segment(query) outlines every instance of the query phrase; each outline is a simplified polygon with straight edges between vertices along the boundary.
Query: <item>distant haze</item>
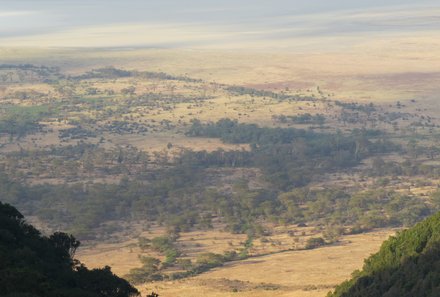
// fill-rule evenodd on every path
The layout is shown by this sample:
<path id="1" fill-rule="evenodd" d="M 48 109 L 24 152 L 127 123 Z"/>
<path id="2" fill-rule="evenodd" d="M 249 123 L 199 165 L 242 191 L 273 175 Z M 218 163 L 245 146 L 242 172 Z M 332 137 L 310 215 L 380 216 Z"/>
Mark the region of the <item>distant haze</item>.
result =
<path id="1" fill-rule="evenodd" d="M 158 0 L 154 1 L 128 0 L 123 1 L 105 0 L 86 1 L 40 0 L 0 0 L 0 46 L 77 47 L 153 47 L 218 48 L 234 49 L 239 48 L 272 48 L 277 49 L 313 46 L 341 46 L 341 42 L 352 43 L 364 38 L 370 38 L 376 36 L 405 34 L 414 35 L 430 32 L 436 33 L 440 32 L 440 4 L 438 0 L 333 0 L 264 0 L 221 0 Z"/>

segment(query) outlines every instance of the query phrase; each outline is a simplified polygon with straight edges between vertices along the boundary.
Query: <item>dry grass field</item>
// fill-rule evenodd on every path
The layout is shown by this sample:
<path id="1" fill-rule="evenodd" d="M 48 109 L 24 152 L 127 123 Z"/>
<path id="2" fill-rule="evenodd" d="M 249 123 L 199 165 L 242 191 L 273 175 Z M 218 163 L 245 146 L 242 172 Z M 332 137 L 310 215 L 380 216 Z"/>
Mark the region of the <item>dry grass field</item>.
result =
<path id="1" fill-rule="evenodd" d="M 91 49 L 83 50 L 78 56 L 78 50 L 66 50 L 54 49 L 50 51 L 50 61 L 46 50 L 38 49 L 22 49 L 6 48 L 0 49 L 1 59 L 4 63 L 25 62 L 60 66 L 70 73 L 79 73 L 89 69 L 109 65 L 130 69 L 144 69 L 188 76 L 221 83 L 234 84 L 279 91 L 286 88 L 297 90 L 315 89 L 318 85 L 323 90 L 343 100 L 383 102 L 419 98 L 430 98 L 438 92 L 440 62 L 438 58 L 440 51 L 438 32 L 420 32 L 417 37 L 403 34 L 391 36 L 380 36 L 340 48 L 337 51 L 331 48 L 298 49 L 289 51 L 249 51 L 215 50 L 137 49 L 100 51 Z"/>
<path id="2" fill-rule="evenodd" d="M 150 110 L 143 108 L 132 108 L 123 116 L 134 122 L 151 125 L 148 135 L 103 135 L 115 145 L 129 144 L 146 151 L 163 151 L 169 142 L 179 147 L 210 151 L 220 147 L 226 149 L 237 149 L 242 147 L 223 144 L 216 140 L 196 139 L 188 140 L 182 135 L 191 119 L 197 118 L 203 121 L 215 121 L 226 117 L 244 122 L 268 126 L 281 125 L 273 121 L 273 116 L 280 115 L 290 116 L 307 113 L 327 115 L 326 126 L 343 129 L 352 129 L 352 125 L 342 125 L 334 120 L 339 112 L 325 103 L 326 99 L 368 103 L 373 102 L 382 108 L 381 112 L 402 112 L 414 115 L 421 114 L 431 117 L 436 123 L 440 107 L 437 96 L 440 79 L 440 61 L 436 58 L 440 53 L 440 44 L 434 33 L 424 33 L 417 37 L 395 36 L 391 38 L 379 38 L 368 43 L 350 46 L 341 51 L 323 50 L 299 51 L 244 51 L 171 49 L 127 49 L 123 50 L 63 49 L 26 49 L 0 48 L 1 63 L 30 63 L 60 67 L 63 72 L 70 74 L 80 74 L 92 69 L 108 66 L 144 71 L 162 71 L 171 74 L 203 79 L 204 83 L 175 81 L 167 82 L 134 78 L 122 78 L 111 80 L 96 79 L 80 83 L 74 87 L 79 95 L 91 87 L 102 91 L 109 90 L 117 92 L 129 86 L 135 86 L 137 95 L 150 92 L 173 96 L 207 96 L 212 99 L 197 103 L 177 103 L 169 110 L 161 108 Z M 312 96 L 325 100 L 317 102 L 282 102 L 269 98 L 252 97 L 248 95 L 232 95 L 219 89 L 217 84 L 239 85 L 293 95 Z M 59 144 L 57 134 L 62 127 L 57 123 L 47 123 L 47 129 L 54 132 L 22 139 L 19 145 L 25 148 L 36 148 Z M 51 102 L 39 102 L 52 104 L 58 102 L 53 87 L 46 83 L 8 85 L 1 90 L 0 97 L 22 90 L 33 90 L 52 97 Z M 18 145 L 1 138 L 2 150 L 11 151 L 21 149 Z M 70 114 L 70 118 L 93 117 L 98 113 L 86 113 Z M 2 99 L 3 103 L 27 104 L 11 99 Z M 169 121 L 174 128 L 165 130 L 161 124 Z M 406 106 L 401 111 L 395 105 L 398 100 Z M 412 116 L 408 121 L 400 123 L 403 127 L 416 120 Z M 376 128 L 391 129 L 390 125 Z M 411 103 L 414 98 L 417 104 Z M 72 144 L 66 141 L 63 145 Z"/>
<path id="3" fill-rule="evenodd" d="M 363 259 L 377 251 L 382 242 L 397 231 L 390 229 L 382 229 L 363 234 L 343 236 L 340 242 L 333 245 L 312 250 L 288 251 L 253 257 L 247 260 L 228 263 L 221 267 L 192 278 L 182 280 L 157 282 L 139 286 L 143 293 L 154 291 L 165 297 L 196 297 L 203 296 L 224 297 L 228 296 L 259 297 L 271 296 L 275 293 L 279 296 L 305 296 L 322 297 L 337 284 L 349 277 L 354 270 L 361 268 Z M 130 269 L 140 266 L 138 258 L 139 249 L 135 245 L 136 241 L 129 241 L 118 244 L 100 244 L 93 247 L 86 247 L 81 250 L 77 257 L 89 267 L 101 267 L 105 265 L 111 265 L 115 274 L 124 275 Z M 184 251 L 190 257 L 195 254 L 205 251 L 221 252 L 239 244 L 245 237 L 216 231 L 198 232 L 183 233 L 178 243 L 185 246 Z M 148 235 L 157 235 L 159 229 Z"/>
<path id="4" fill-rule="evenodd" d="M 124 87 L 135 86 L 137 96 L 149 92 L 172 96 L 207 97 L 211 99 L 196 103 L 180 103 L 173 105 L 171 109 L 157 108 L 153 110 L 142 108 L 132 108 L 123 116 L 130 121 L 150 125 L 149 135 L 104 135 L 113 144 L 130 144 L 146 151 L 162 151 L 169 143 L 197 150 L 213 150 L 219 147 L 236 150 L 237 146 L 225 145 L 216 140 L 196 139 L 189 141 L 182 135 L 191 119 L 197 118 L 204 122 L 227 118 L 267 126 L 280 126 L 272 120 L 275 115 L 323 114 L 327 117 L 326 126 L 344 130 L 353 128 L 352 125 L 342 125 L 335 120 L 340 111 L 329 106 L 325 100 L 334 100 L 377 104 L 383 113 L 406 113 L 412 116 L 406 121 L 397 120 L 399 126 L 404 127 L 416 120 L 412 115 L 429 115 L 436 124 L 440 108 L 437 97 L 440 79 L 440 61 L 436 58 L 440 53 L 440 45 L 436 36 L 425 33 L 417 37 L 398 37 L 377 39 L 367 44 L 352 46 L 337 52 L 330 50 L 297 51 L 247 52 L 242 51 L 171 49 L 79 50 L 58 49 L 40 50 L 5 48 L 0 48 L 1 63 L 30 63 L 60 67 L 63 72 L 70 74 L 80 74 L 92 69 L 108 66 L 144 71 L 162 71 L 171 74 L 203 79 L 204 83 L 176 81 L 167 82 L 134 78 L 122 78 L 111 80 L 94 79 L 75 85 L 77 94 L 81 95 L 88 88 L 92 87 L 102 91 L 120 92 Z M 252 97 L 248 95 L 233 95 L 218 89 L 219 84 L 238 85 L 294 95 L 313 96 L 324 100 L 315 103 L 278 101 L 271 98 Z M 52 98 L 46 103 L 42 98 L 38 103 L 54 104 L 58 100 L 52 85 L 38 83 L 7 85 L 1 90 L 0 97 L 4 104 L 10 103 L 29 104 L 6 98 L 5 94 L 12 94 L 17 91 L 31 90 L 45 94 Z M 54 132 L 23 139 L 19 145 L 25 148 L 35 148 L 58 144 L 56 137 L 61 127 L 56 123 L 47 123 L 47 129 Z M 4 151 L 18 150 L 19 146 L 2 139 Z M 70 114 L 70 118 L 95 117 L 97 113 Z M 175 128 L 165 129 L 160 125 L 167 121 Z M 391 125 L 379 124 L 378 128 L 392 130 Z M 403 109 L 395 108 L 398 100 L 404 105 Z M 117 103 L 119 98 L 113 98 Z"/>

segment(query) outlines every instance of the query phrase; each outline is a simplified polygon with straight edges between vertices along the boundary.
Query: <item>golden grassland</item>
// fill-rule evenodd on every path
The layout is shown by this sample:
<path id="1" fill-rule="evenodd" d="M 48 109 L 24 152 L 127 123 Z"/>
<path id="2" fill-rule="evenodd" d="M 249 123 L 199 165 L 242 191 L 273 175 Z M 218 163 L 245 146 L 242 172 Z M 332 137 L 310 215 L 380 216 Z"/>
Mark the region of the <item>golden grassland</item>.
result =
<path id="1" fill-rule="evenodd" d="M 120 232 L 115 232 L 113 235 L 114 242 L 107 241 L 103 243 L 87 242 L 84 248 L 82 248 L 78 255 L 79 259 L 92 267 L 98 267 L 107 261 L 107 265 L 114 267 L 114 272 L 119 275 L 124 275 L 128 273 L 131 268 L 135 268 L 141 266 L 139 255 L 155 257 L 164 261 L 164 256 L 150 249 L 144 250 L 139 249 L 138 238 L 145 238 L 152 239 L 159 236 L 165 236 L 168 234 L 166 228 L 162 226 L 145 222 L 139 222 L 133 223 L 124 231 Z M 180 233 L 176 243 L 177 248 L 182 254 L 182 258 L 191 259 L 194 263 L 200 254 L 209 252 L 213 253 L 222 254 L 228 251 L 234 251 L 238 252 L 242 249 L 247 238 L 247 234 L 234 234 L 224 231 L 225 225 L 219 221 L 215 220 L 213 229 L 205 230 L 194 230 Z M 253 240 L 252 247 L 248 249 L 249 256 L 258 256 L 278 253 L 290 250 L 299 250 L 304 248 L 307 238 L 322 236 L 322 232 L 313 226 L 303 227 L 297 227 L 293 225 L 285 226 L 279 226 L 266 223 L 266 229 L 271 230 L 269 235 Z"/>
<path id="2" fill-rule="evenodd" d="M 178 296 L 185 297 L 211 296 L 215 297 L 232 296 L 249 296 L 260 297 L 271 296 L 275 293 L 279 296 L 323 296 L 337 284 L 348 278 L 354 270 L 361 268 L 363 259 L 377 251 L 381 243 L 397 231 L 390 229 L 380 229 L 364 234 L 343 236 L 340 242 L 333 245 L 311 250 L 283 251 L 274 250 L 272 254 L 264 254 L 241 261 L 232 262 L 198 276 L 182 280 L 157 282 L 138 286 L 144 294 L 153 291 L 159 292 L 161 296 L 166 297 Z M 130 269 L 140 266 L 138 255 L 140 251 L 133 240 L 117 244 L 99 244 L 93 247 L 86 247 L 76 256 L 89 267 L 99 267 L 110 264 L 116 274 L 123 275 Z M 185 233 L 179 238 L 178 244 L 183 248 L 183 252 L 190 258 L 202 252 L 207 251 L 221 252 L 240 245 L 246 238 L 242 235 L 234 235 L 221 231 L 216 230 L 203 232 L 197 231 Z M 154 236 L 160 234 L 160 229 L 152 228 L 150 232 L 143 235 Z M 288 235 L 277 235 L 280 240 Z M 286 248 L 285 241 L 281 246 Z"/>
<path id="3" fill-rule="evenodd" d="M 175 149 L 182 148 L 211 151 L 220 148 L 228 150 L 233 149 L 247 149 L 247 145 L 235 145 L 225 144 L 218 140 L 212 139 L 194 138 L 188 139 L 184 134 L 191 120 L 196 118 L 204 122 L 211 121 L 216 121 L 223 118 L 230 118 L 246 123 L 255 123 L 266 127 L 289 126 L 275 121 L 273 117 L 278 115 L 291 116 L 307 113 L 314 114 L 323 114 L 326 118 L 325 126 L 333 129 L 349 130 L 363 125 L 344 124 L 336 120 L 340 112 L 339 108 L 335 107 L 325 99 L 321 101 L 281 101 L 268 97 L 252 97 L 248 95 L 232 95 L 222 90 L 216 90 L 216 86 L 203 83 L 195 83 L 186 85 L 173 81 L 173 90 L 156 91 L 161 87 L 171 82 L 156 81 L 154 90 L 146 91 L 144 84 L 152 84 L 152 81 L 146 81 L 119 79 L 106 87 L 102 87 L 103 82 L 90 82 L 86 85 L 77 85 L 78 93 L 88 87 L 96 87 L 116 91 L 132 85 L 136 87 L 136 93 L 141 94 L 148 92 L 159 92 L 170 96 L 177 95 L 200 96 L 200 89 L 205 88 L 204 92 L 210 99 L 192 103 L 182 102 L 160 106 L 154 109 L 143 107 L 129 106 L 124 115 L 105 119 L 101 124 L 114 120 L 122 120 L 129 122 L 149 125 L 149 133 L 135 134 L 131 133 L 119 134 L 104 132 L 101 136 L 105 138 L 108 147 L 129 144 L 145 151 L 154 152 L 165 150 L 170 142 Z M 67 145 L 77 143 L 71 140 L 60 142 L 58 138 L 59 131 L 70 127 L 64 120 L 54 119 L 53 121 L 41 122 L 45 127 L 45 133 L 39 133 L 21 138 L 19 142 L 9 142 L 6 136 L 1 139 L 3 152 L 20 150 L 20 147 L 27 149 L 35 149 L 58 145 Z M 382 113 L 389 112 L 403 112 L 411 114 L 421 113 L 432 116 L 434 122 L 438 120 L 435 115 L 439 108 L 432 100 L 409 102 L 402 101 L 405 105 L 404 109 L 398 109 L 395 103 L 378 105 Z M 72 112 L 65 115 L 69 118 L 79 120 L 98 117 L 101 111 Z M 121 96 L 112 96 L 114 108 L 123 104 Z M 379 128 L 392 131 L 393 127 L 379 122 L 376 127 L 367 128 Z M 309 90 L 299 93 L 304 96 L 310 95 L 317 96 L 316 90 Z M 400 124 L 402 128 L 416 119 L 412 117 Z M 36 84 L 35 90 L 42 92 L 51 92 Z M 13 86 L 11 90 L 7 89 L 8 95 L 21 88 Z M 100 139 L 91 137 L 87 141 L 96 143 Z M 91 96 L 91 100 L 98 99 L 101 95 Z M 300 128 L 307 128 L 307 125 L 293 125 Z M 163 123 L 169 123 L 172 128 L 166 128 Z M 296 94 L 296 91 L 290 90 L 286 94 Z M 52 94 L 54 103 L 59 100 Z M 334 96 L 324 95 L 329 98 L 334 100 Z M 20 102 L 22 106 L 30 102 Z"/>
<path id="4" fill-rule="evenodd" d="M 431 116 L 435 122 L 440 110 L 437 95 L 440 83 L 440 61 L 436 58 L 440 53 L 440 42 L 431 35 L 423 34 L 419 37 L 404 37 L 382 38 L 369 43 L 350 47 L 338 52 L 327 50 L 305 52 L 297 51 L 275 51 L 269 52 L 247 51 L 168 49 L 142 49 L 108 50 L 86 49 L 36 49 L 0 48 L 0 63 L 29 63 L 58 66 L 66 73 L 79 74 L 94 68 L 109 66 L 146 71 L 162 71 L 172 74 L 204 79 L 204 82 L 160 81 L 135 78 L 121 78 L 112 80 L 94 79 L 74 85 L 78 94 L 91 87 L 101 90 L 111 90 L 117 93 L 129 86 L 136 86 L 136 94 L 157 93 L 171 96 L 206 97 L 212 98 L 196 104 L 181 102 L 169 109 L 158 108 L 154 110 L 132 107 L 124 115 L 129 121 L 153 125 L 147 135 L 124 134 L 120 135 L 104 135 L 109 146 L 130 144 L 144 150 L 154 152 L 163 151 L 170 142 L 177 148 L 186 148 L 211 151 L 217 148 L 230 149 L 246 149 L 246 146 L 224 145 L 217 140 L 195 139 L 188 140 L 183 134 L 191 119 L 197 118 L 203 121 L 214 121 L 227 117 L 247 123 L 255 123 L 265 126 L 284 126 L 273 121 L 273 115 L 324 114 L 327 119 L 326 126 L 343 130 L 353 129 L 353 125 L 342 125 L 334 120 L 340 111 L 328 107 L 326 99 L 378 104 L 386 112 L 402 112 Z M 324 99 L 316 103 L 278 101 L 271 98 L 252 97 L 248 95 L 233 95 L 218 88 L 219 84 L 240 85 L 294 95 L 313 96 Z M 60 144 L 56 137 L 61 128 L 59 123 L 54 122 L 45 124 L 51 132 L 21 139 L 19 145 L 2 139 L 2 151 L 13 151 L 22 148 L 37 148 Z M 53 87 L 46 83 L 7 85 L 0 90 L 0 97 L 17 91 L 30 90 L 50 95 L 51 105 L 59 100 Z M 95 117 L 98 112 L 69 114 L 70 117 Z M 175 128 L 171 131 L 159 126 L 162 121 L 169 121 Z M 406 105 L 403 111 L 394 106 L 398 100 Z M 2 98 L 2 103 L 26 103 Z M 390 125 L 367 128 L 392 129 Z M 124 97 L 112 96 L 115 104 Z M 75 144 L 68 141 L 60 145 Z M 413 98 L 417 103 L 410 103 Z M 88 139 L 93 142 L 98 140 Z"/>
<path id="5" fill-rule="evenodd" d="M 440 44 L 437 32 L 422 32 L 417 36 L 409 36 L 404 34 L 391 36 L 380 36 L 336 50 L 324 46 L 310 50 L 272 51 L 163 49 L 127 49 L 123 50 L 67 49 L 54 49 L 50 50 L 36 49 L 0 48 L 1 61 L 7 63 L 22 63 L 27 62 L 60 66 L 70 73 L 80 73 L 88 69 L 111 65 L 128 69 L 159 71 L 188 76 L 221 83 L 245 85 L 260 88 L 278 90 L 288 88 L 297 90 L 313 89 L 317 86 L 343 100 L 370 101 L 379 102 L 431 97 L 438 92 L 440 61 Z"/>

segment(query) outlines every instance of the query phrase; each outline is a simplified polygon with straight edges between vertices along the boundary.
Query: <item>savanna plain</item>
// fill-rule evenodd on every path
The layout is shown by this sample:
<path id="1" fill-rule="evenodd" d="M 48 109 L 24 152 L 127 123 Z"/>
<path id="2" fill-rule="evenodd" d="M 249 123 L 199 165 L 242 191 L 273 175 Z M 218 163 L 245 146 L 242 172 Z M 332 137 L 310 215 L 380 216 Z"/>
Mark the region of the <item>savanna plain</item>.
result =
<path id="1" fill-rule="evenodd" d="M 440 90 L 440 44 L 435 36 L 393 37 L 341 51 L 287 52 L 163 49 L 40 49 L 0 48 L 0 191 L 4 200 L 18 207 L 35 226 L 47 233 L 66 229 L 83 242 L 75 257 L 91 268 L 109 265 L 116 274 L 126 278 L 145 294 L 154 291 L 163 296 L 293 296 L 324 296 L 362 266 L 364 259 L 377 251 L 384 240 L 439 210 L 440 138 L 440 107 L 438 95 Z"/>

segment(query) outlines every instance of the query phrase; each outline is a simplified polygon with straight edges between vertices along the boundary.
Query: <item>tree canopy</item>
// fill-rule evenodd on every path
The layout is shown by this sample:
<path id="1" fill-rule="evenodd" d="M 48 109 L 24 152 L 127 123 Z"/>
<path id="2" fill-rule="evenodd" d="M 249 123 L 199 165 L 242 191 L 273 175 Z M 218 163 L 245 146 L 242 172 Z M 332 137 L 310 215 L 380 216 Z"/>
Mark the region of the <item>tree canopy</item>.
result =
<path id="1" fill-rule="evenodd" d="M 440 296 L 440 213 L 437 214 L 409 229 L 399 233 L 382 244 L 380 251 L 366 260 L 362 271 L 357 271 L 353 273 L 353 278 L 343 283 L 337 287 L 334 293 L 329 293 L 327 297 L 388 297 L 397 296 L 402 297 L 421 296 Z"/>
<path id="2" fill-rule="evenodd" d="M 0 287 L 2 296 L 56 297 L 120 297 L 139 296 L 139 292 L 126 281 L 113 274 L 108 266 L 101 269 L 90 270 L 72 257 L 80 244 L 72 235 L 58 232 L 48 237 L 42 236 L 40 232 L 31 225 L 26 223 L 22 214 L 11 205 L 0 202 Z"/>

